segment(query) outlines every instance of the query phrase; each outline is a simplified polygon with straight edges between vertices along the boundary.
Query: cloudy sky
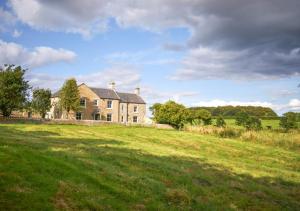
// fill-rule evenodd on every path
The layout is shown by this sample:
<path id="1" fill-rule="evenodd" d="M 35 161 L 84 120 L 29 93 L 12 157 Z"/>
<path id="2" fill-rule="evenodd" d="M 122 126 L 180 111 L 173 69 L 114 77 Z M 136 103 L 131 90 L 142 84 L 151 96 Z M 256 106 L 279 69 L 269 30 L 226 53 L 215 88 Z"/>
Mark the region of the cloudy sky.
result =
<path id="1" fill-rule="evenodd" d="M 148 103 L 161 102 L 172 99 L 190 106 L 245 105 L 255 105 L 270 106 L 280 114 L 288 110 L 300 111 L 300 0 L 254 0 L 250 1 L 238 0 L 154 0 L 150 1 L 132 0 L 84 0 L 1 0 L 0 5 L 0 64 L 10 63 L 22 65 L 28 69 L 26 77 L 34 87 L 49 88 L 54 91 L 58 89 L 66 78 L 72 77 L 91 86 L 106 87 L 108 82 L 114 80 L 118 90 L 131 92 L 136 86 L 141 87 L 141 92 Z"/>

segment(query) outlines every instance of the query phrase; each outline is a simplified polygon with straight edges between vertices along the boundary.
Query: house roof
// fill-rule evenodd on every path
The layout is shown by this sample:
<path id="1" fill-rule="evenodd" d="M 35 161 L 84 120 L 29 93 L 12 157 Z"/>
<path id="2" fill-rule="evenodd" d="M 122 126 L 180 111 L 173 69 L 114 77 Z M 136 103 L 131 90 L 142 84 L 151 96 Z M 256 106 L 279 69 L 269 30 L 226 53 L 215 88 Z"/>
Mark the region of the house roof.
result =
<path id="1" fill-rule="evenodd" d="M 141 104 L 145 104 L 145 102 L 139 95 L 130 93 L 125 93 L 117 92 L 117 93 L 120 98 L 121 102 L 128 103 L 134 103 Z"/>
<path id="2" fill-rule="evenodd" d="M 90 87 L 91 90 L 97 94 L 100 98 L 107 99 L 113 99 L 120 100 L 120 98 L 116 93 L 115 91 L 111 89 L 99 88 L 94 88 Z"/>
<path id="3" fill-rule="evenodd" d="M 124 103 L 133 103 L 142 104 L 146 104 L 145 102 L 139 95 L 131 93 L 127 93 L 117 92 L 111 89 L 89 87 L 93 92 L 101 98 L 104 99 L 108 99 L 119 100 Z M 59 97 L 59 92 L 61 91 L 58 91 L 52 94 L 53 99 L 55 97 Z"/>

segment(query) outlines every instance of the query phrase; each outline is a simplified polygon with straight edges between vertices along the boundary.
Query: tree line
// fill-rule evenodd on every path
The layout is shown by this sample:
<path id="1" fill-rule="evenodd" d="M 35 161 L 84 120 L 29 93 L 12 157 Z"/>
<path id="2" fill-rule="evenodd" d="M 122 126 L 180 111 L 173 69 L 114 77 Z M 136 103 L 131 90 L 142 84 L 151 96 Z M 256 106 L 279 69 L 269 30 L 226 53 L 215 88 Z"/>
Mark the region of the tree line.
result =
<path id="1" fill-rule="evenodd" d="M 187 108 L 183 105 L 177 103 L 173 101 L 168 101 L 162 104 L 158 103 L 154 104 L 150 109 L 153 115 L 153 120 L 158 123 L 164 124 L 168 124 L 178 129 L 182 128 L 185 124 L 204 125 L 211 125 L 213 121 L 211 119 L 216 118 L 215 126 L 220 127 L 226 127 L 226 122 L 221 114 L 216 117 L 213 117 L 212 113 L 206 109 L 200 108 Z M 235 124 L 243 127 L 248 130 L 261 130 L 262 126 L 261 119 L 257 116 L 253 116 L 243 110 L 235 114 Z M 300 113 L 290 112 L 286 112 L 280 119 L 280 127 L 287 131 L 290 129 L 298 129 L 298 122 L 300 122 Z"/>
<path id="2" fill-rule="evenodd" d="M 228 106 L 208 107 L 192 107 L 189 109 L 194 110 L 200 110 L 204 109 L 210 112 L 212 116 L 220 116 L 220 115 L 224 117 L 234 117 L 238 114 L 242 112 L 246 113 L 251 116 L 262 117 L 276 117 L 278 116 L 272 109 L 268 107 L 254 106 L 233 106 L 228 105 Z"/>
<path id="3" fill-rule="evenodd" d="M 34 112 L 39 114 L 41 118 L 44 118 L 51 107 L 51 98 L 52 94 L 50 89 L 46 89 L 34 88 L 30 86 L 29 82 L 24 77 L 27 70 L 22 68 L 21 66 L 9 65 L 5 65 L 2 67 L 0 67 L 0 114 L 5 117 L 10 117 L 14 111 L 25 111 Z M 70 111 L 77 111 L 80 106 L 80 97 L 78 88 L 77 83 L 75 79 L 67 79 L 59 93 L 60 100 L 59 102 L 59 106 L 61 110 L 66 111 L 68 117 Z"/>

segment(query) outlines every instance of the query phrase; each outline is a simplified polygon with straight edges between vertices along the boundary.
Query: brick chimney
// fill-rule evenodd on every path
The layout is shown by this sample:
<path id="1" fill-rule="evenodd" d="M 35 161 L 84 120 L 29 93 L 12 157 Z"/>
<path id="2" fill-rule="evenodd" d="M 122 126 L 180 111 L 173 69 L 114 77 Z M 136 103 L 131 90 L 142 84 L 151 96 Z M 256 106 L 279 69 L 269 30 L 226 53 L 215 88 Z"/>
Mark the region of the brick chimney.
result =
<path id="1" fill-rule="evenodd" d="M 140 95 L 140 88 L 138 87 L 136 88 L 135 88 L 134 92 L 136 95 Z"/>
<path id="2" fill-rule="evenodd" d="M 113 81 L 109 83 L 108 88 L 114 90 L 115 90 L 115 85 L 116 85 L 114 81 Z"/>

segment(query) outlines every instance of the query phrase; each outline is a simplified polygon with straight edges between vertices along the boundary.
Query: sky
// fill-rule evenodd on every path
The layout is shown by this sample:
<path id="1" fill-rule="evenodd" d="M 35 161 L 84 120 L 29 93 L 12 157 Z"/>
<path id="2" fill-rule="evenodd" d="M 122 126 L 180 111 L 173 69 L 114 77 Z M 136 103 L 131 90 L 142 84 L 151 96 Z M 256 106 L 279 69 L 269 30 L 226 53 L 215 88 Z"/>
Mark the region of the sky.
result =
<path id="1" fill-rule="evenodd" d="M 271 107 L 279 114 L 289 111 L 300 111 L 300 0 L 254 0 L 250 1 L 236 0 L 154 0 L 150 1 L 132 0 L 112 1 L 96 0 L 0 0 L 0 65 L 7 64 L 21 65 L 27 69 L 26 78 L 34 88 L 48 88 L 54 91 L 58 90 L 66 79 L 75 77 L 78 83 L 83 83 L 93 87 L 107 87 L 109 82 L 114 81 L 118 91 L 133 92 L 134 88 L 140 87 L 142 96 L 150 107 L 153 103 L 174 100 L 187 106 L 252 105 Z"/>

